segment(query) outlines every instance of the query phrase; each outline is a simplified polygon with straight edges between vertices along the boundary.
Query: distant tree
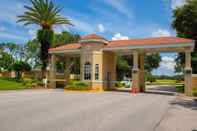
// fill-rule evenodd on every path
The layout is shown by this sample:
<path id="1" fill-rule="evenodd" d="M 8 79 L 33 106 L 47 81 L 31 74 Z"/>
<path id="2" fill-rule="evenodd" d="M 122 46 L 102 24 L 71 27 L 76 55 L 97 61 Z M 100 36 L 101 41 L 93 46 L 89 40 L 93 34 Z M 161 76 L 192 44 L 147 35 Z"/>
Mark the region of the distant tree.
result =
<path id="1" fill-rule="evenodd" d="M 187 0 L 185 4 L 185 5 L 182 6 L 177 8 L 173 11 L 173 17 L 172 26 L 176 31 L 178 36 L 181 37 L 190 38 L 195 40 L 195 52 L 192 53 L 192 61 L 193 73 L 197 73 L 197 0 Z M 176 72 L 183 72 L 184 64 L 184 59 L 185 57 L 183 53 L 180 53 L 177 58 L 176 61 Z"/>
<path id="2" fill-rule="evenodd" d="M 16 78 L 20 79 L 22 75 L 22 72 L 26 71 L 30 71 L 31 70 L 31 66 L 26 62 L 21 61 L 17 61 L 10 66 L 10 70 L 14 70 L 16 73 Z"/>
<path id="3" fill-rule="evenodd" d="M 3 68 L 3 70 L 8 70 L 8 68 L 14 61 L 13 57 L 9 54 L 6 52 L 0 52 L 0 72 Z"/>
<path id="4" fill-rule="evenodd" d="M 20 59 L 20 51 L 21 53 L 20 49 L 23 48 L 20 46 L 23 46 L 15 43 L 7 42 L 9 43 L 4 43 L 3 46 L 4 46 L 4 50 L 10 54 L 11 56 L 12 54 L 12 57 L 16 59 Z"/>
<path id="5" fill-rule="evenodd" d="M 151 74 L 151 72 L 146 71 L 145 73 L 145 77 L 146 81 L 152 82 L 150 83 L 156 82 L 156 77 Z"/>
<path id="6" fill-rule="evenodd" d="M 117 59 L 117 75 L 118 73 L 117 78 L 118 80 L 122 80 L 124 77 L 125 76 L 129 77 L 130 75 L 131 77 L 131 66 L 129 62 L 128 57 L 130 58 L 132 57 L 126 56 L 118 56 Z"/>
<path id="7" fill-rule="evenodd" d="M 77 43 L 80 39 L 80 35 L 71 33 L 66 31 L 64 31 L 60 34 L 55 34 L 54 38 L 53 47 L 59 46 L 65 44 L 73 43 Z"/>
<path id="8" fill-rule="evenodd" d="M 29 41 L 25 44 L 24 48 L 25 52 L 24 50 L 25 55 L 24 56 L 24 60 L 30 64 L 32 68 L 36 68 L 41 66 L 40 50 L 40 44 L 38 40 L 36 39 L 32 39 L 34 40 Z"/>
<path id="9" fill-rule="evenodd" d="M 56 25 L 71 25 L 71 21 L 66 18 L 61 16 L 60 14 L 61 8 L 53 3 L 51 0 L 30 0 L 32 5 L 33 6 L 25 6 L 26 10 L 25 14 L 17 17 L 19 18 L 18 22 L 22 22 L 25 24 L 23 25 L 28 25 L 35 24 L 40 26 L 41 28 L 39 31 L 38 29 L 37 38 L 41 45 L 41 55 L 40 55 L 42 62 L 42 73 L 43 77 L 44 77 L 46 70 L 46 66 L 47 68 L 49 53 L 48 55 L 48 50 L 52 44 L 53 42 L 53 35 L 54 37 L 53 27 Z"/>
<path id="10" fill-rule="evenodd" d="M 119 56 L 117 59 L 117 66 L 118 80 L 122 80 L 124 76 L 131 77 L 131 71 L 133 64 L 132 59 L 133 59 L 132 55 L 128 55 L 130 56 Z M 146 71 L 150 73 L 148 74 L 151 74 L 151 71 L 154 69 L 158 68 L 161 61 L 161 56 L 157 53 L 152 53 L 154 54 L 150 53 L 152 54 L 148 53 L 150 54 L 145 54 L 145 61 L 144 66 Z"/>
<path id="11" fill-rule="evenodd" d="M 154 69 L 158 68 L 160 64 L 161 60 L 161 58 L 160 54 L 156 53 L 152 53 L 154 54 L 146 54 L 145 59 L 145 63 L 144 67 L 145 65 L 145 70 L 148 70 L 146 71 L 150 72 Z"/>

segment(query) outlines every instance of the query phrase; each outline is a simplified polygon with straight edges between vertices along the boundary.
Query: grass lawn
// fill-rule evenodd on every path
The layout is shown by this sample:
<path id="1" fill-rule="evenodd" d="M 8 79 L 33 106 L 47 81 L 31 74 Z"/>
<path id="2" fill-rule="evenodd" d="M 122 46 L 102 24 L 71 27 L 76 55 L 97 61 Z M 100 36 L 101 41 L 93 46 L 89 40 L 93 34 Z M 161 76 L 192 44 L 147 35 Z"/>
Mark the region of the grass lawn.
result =
<path id="1" fill-rule="evenodd" d="M 18 82 L 13 80 L 9 80 L 3 79 L 0 78 L 0 90 L 18 90 L 23 89 L 27 89 L 30 87 L 25 86 L 22 82 Z"/>
<path id="2" fill-rule="evenodd" d="M 180 93 L 184 93 L 184 85 L 176 85 L 176 91 Z"/>
<path id="3" fill-rule="evenodd" d="M 150 83 L 151 82 L 146 82 L 147 85 L 181 85 L 184 83 L 181 82 L 177 83 L 176 80 L 164 79 L 158 79 L 154 82 Z"/>

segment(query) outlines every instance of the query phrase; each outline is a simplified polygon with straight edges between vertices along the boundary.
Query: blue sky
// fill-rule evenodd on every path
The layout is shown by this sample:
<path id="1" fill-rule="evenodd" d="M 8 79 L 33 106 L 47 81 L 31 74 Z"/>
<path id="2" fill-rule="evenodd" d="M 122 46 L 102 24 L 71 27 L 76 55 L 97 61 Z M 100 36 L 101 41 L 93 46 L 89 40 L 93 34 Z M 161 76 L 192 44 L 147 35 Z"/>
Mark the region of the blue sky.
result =
<path id="1" fill-rule="evenodd" d="M 63 7 L 62 15 L 67 17 L 72 20 L 75 26 L 73 27 L 68 27 L 62 26 L 54 27 L 56 32 L 58 33 L 64 30 L 68 30 L 72 32 L 81 34 L 82 35 L 92 33 L 96 33 L 102 35 L 110 40 L 134 38 L 156 37 L 161 36 L 175 36 L 176 32 L 171 28 L 172 14 L 172 9 L 173 9 L 184 4 L 184 0 L 52 0 L 56 3 Z M 26 0 L 1 0 L 0 9 L 0 42 L 15 42 L 19 44 L 24 43 L 34 38 L 38 27 L 34 26 L 25 27 L 21 24 L 16 24 L 17 17 L 15 16 L 22 14 L 24 10 L 23 6 L 31 4 Z M 167 53 L 162 54 L 162 61 L 158 70 L 153 71 L 154 74 L 159 74 L 174 75 L 174 59 L 177 54 Z"/>

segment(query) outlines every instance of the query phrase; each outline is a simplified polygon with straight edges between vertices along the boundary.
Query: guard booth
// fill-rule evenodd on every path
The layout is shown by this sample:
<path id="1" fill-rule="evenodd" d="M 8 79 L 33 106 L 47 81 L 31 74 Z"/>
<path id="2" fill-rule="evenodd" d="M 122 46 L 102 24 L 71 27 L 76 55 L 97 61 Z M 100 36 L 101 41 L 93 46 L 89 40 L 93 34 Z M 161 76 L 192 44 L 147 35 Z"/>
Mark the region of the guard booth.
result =
<path id="1" fill-rule="evenodd" d="M 80 57 L 80 80 L 88 83 L 93 89 L 98 90 L 103 90 L 113 88 L 116 81 L 116 64 L 117 54 L 128 55 L 133 55 L 132 63 L 133 61 L 132 76 L 133 86 L 137 92 L 141 92 L 145 91 L 144 65 L 144 57 L 146 53 L 163 52 L 181 52 L 185 53 L 185 91 L 186 95 L 191 96 L 192 94 L 192 76 L 191 57 L 191 53 L 194 49 L 194 41 L 190 39 L 181 38 L 175 37 L 162 37 L 154 38 L 138 39 L 120 40 L 110 41 L 102 37 L 94 34 L 83 36 L 81 40 L 77 43 L 71 44 L 67 44 L 54 48 L 49 49 L 49 53 L 51 54 L 50 67 L 50 80 L 49 78 L 51 88 L 56 88 L 56 81 L 59 81 L 59 79 L 56 79 L 55 63 L 59 56 L 64 56 L 65 63 L 67 63 L 65 69 L 68 69 L 70 57 Z M 70 72 L 66 71 L 65 78 L 64 80 L 67 81 L 69 73 Z"/>

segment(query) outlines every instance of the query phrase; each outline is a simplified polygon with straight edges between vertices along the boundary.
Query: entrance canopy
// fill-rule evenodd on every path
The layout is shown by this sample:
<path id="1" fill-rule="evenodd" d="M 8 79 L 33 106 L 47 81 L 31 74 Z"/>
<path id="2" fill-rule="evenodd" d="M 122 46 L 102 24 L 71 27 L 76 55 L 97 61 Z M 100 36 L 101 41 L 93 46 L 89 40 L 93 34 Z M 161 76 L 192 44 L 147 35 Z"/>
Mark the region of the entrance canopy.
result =
<path id="1" fill-rule="evenodd" d="M 51 87 L 54 87 L 56 79 L 55 70 L 57 56 L 64 56 L 65 63 L 69 63 L 69 57 L 75 56 L 80 57 L 80 80 L 87 82 L 92 89 L 106 89 L 113 88 L 115 84 L 116 80 L 116 72 L 117 54 L 126 55 L 133 55 L 133 59 L 130 59 L 133 61 L 132 74 L 132 89 L 137 92 L 141 91 L 143 92 L 145 88 L 144 67 L 144 59 L 145 53 L 160 52 L 181 52 L 185 53 L 185 72 L 184 70 L 185 78 L 185 92 L 188 96 L 192 94 L 192 84 L 191 80 L 192 76 L 191 57 L 191 53 L 194 49 L 194 41 L 190 39 L 181 38 L 175 37 L 164 37 L 150 38 L 138 39 L 118 40 L 110 41 L 102 37 L 95 34 L 90 34 L 92 35 L 87 35 L 81 38 L 81 39 L 78 43 L 68 44 L 63 45 L 58 47 L 49 49 L 49 53 L 51 54 L 50 79 Z M 65 68 L 69 70 L 69 65 Z"/>
<path id="2" fill-rule="evenodd" d="M 170 52 L 183 52 L 188 51 L 192 52 L 194 48 L 194 41 L 190 39 L 181 38 L 177 37 L 165 37 L 149 38 L 139 39 L 119 40 L 109 41 L 102 37 L 95 34 L 91 34 L 93 35 L 89 35 L 82 37 L 82 40 L 77 43 L 69 44 L 68 44 L 54 48 L 49 49 L 49 53 L 69 53 L 76 54 L 80 54 L 80 49 L 82 48 L 83 44 L 88 42 L 90 43 L 89 46 L 93 45 L 96 43 L 104 44 L 103 45 L 102 50 L 105 51 L 110 51 L 120 53 L 124 53 L 126 54 L 131 52 L 131 50 L 136 50 L 144 52 L 161 52 L 165 51 Z"/>

